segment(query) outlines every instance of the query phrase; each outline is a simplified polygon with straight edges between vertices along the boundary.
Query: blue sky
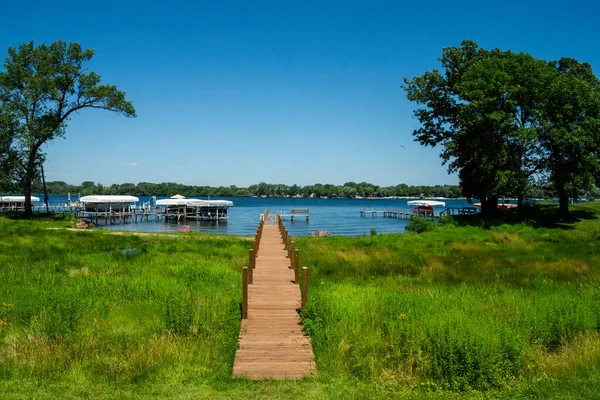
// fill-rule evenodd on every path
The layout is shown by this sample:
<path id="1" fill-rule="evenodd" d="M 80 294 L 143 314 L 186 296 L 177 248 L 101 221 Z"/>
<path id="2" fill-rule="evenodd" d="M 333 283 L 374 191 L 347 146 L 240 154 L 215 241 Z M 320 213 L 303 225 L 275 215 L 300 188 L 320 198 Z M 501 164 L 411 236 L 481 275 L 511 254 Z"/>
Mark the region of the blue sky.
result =
<path id="1" fill-rule="evenodd" d="M 107 185 L 126 182 L 171 182 L 216 186 L 245 186 L 259 182 L 297 184 L 360 182 L 366 181 L 383 186 L 405 183 L 412 185 L 456 184 L 458 180 L 441 165 L 437 149 L 425 148 L 413 141 L 411 134 L 418 124 L 400 86 L 404 77 L 411 77 L 440 66 L 437 60 L 444 46 L 459 46 L 463 39 L 475 40 L 481 47 L 519 50 L 547 60 L 568 56 L 591 63 L 598 76 L 600 61 L 600 7 L 591 1 L 505 1 L 492 6 L 480 1 L 443 2 L 357 1 L 196 1 L 11 2 L 3 4 L 0 16 L 0 55 L 3 60 L 7 48 L 23 42 L 50 43 L 55 40 L 76 41 L 97 52 L 88 67 L 101 75 L 104 83 L 116 84 L 135 105 L 138 117 L 132 120 L 100 110 L 84 110 L 69 121 L 66 138 L 47 144 L 46 179 L 78 184 L 87 179 Z"/>

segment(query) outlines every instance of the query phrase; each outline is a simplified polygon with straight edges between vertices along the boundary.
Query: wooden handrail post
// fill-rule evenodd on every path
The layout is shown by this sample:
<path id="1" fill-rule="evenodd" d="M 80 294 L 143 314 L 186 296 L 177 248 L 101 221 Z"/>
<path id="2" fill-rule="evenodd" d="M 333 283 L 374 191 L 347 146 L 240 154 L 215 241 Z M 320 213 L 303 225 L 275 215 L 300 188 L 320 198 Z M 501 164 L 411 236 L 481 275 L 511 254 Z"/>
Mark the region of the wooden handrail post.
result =
<path id="1" fill-rule="evenodd" d="M 299 260 L 299 250 L 297 249 L 295 249 L 295 260 L 294 264 L 295 268 L 294 267 L 295 280 L 295 284 L 299 284 L 299 271 L 300 267 Z"/>
<path id="2" fill-rule="evenodd" d="M 289 234 L 287 229 L 285 230 L 284 239 L 284 249 L 287 250 L 289 249 Z"/>
<path id="3" fill-rule="evenodd" d="M 308 274 L 308 268 L 303 266 L 302 271 L 302 282 L 301 295 L 302 293 L 301 300 L 302 304 L 301 305 L 301 309 L 304 311 L 306 307 L 307 299 L 307 294 Z"/>
<path id="4" fill-rule="evenodd" d="M 293 270 L 295 266 L 294 260 L 295 262 L 293 255 L 294 257 L 294 253 L 295 241 L 291 241 L 289 250 L 288 251 L 288 257 L 290 261 L 290 266 Z"/>
<path id="5" fill-rule="evenodd" d="M 252 284 L 253 282 L 253 271 L 255 267 L 255 260 L 254 253 L 253 249 L 250 249 L 249 252 L 249 284 Z"/>
<path id="6" fill-rule="evenodd" d="M 258 251 L 260 247 L 260 237 L 258 229 L 257 230 L 255 235 L 256 249 Z"/>
<path id="7" fill-rule="evenodd" d="M 252 243 L 252 250 L 253 248 L 255 255 L 257 251 L 257 245 L 256 240 L 253 240 Z"/>
<path id="8" fill-rule="evenodd" d="M 247 319 L 248 311 L 248 269 L 247 267 L 243 267 L 242 274 L 242 319 Z"/>

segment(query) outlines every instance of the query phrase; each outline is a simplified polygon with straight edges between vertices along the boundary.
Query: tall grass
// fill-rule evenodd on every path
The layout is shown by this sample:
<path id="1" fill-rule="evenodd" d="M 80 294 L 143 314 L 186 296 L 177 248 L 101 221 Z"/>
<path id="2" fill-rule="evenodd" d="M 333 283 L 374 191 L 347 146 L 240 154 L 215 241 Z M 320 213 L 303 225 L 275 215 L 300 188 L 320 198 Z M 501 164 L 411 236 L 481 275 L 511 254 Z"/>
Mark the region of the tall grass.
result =
<path id="1" fill-rule="evenodd" d="M 51 381 L 68 375 L 87 380 L 124 383 L 190 381 L 228 377 L 231 371 L 239 327 L 241 287 L 239 272 L 250 244 L 242 240 L 221 240 L 190 235 L 183 238 L 122 236 L 96 232 L 48 231 L 27 221 L 0 222 L 3 239 L 0 245 L 0 302 L 12 305 L 0 307 L 0 379 L 16 379 L 30 377 Z"/>
<path id="2" fill-rule="evenodd" d="M 306 329 L 311 335 L 320 370 L 337 375 L 346 375 L 384 385 L 402 383 L 409 386 L 457 390 L 485 390 L 506 388 L 512 384 L 544 373 L 543 359 L 567 347 L 574 347 L 584 335 L 600 332 L 600 247 L 596 219 L 562 229 L 534 228 L 526 224 L 499 225 L 491 228 L 459 227 L 451 223 L 420 234 L 296 239 L 297 247 L 301 249 L 302 264 L 310 269 L 310 296 L 304 318 Z M 587 205 L 597 213 L 600 207 Z M 600 362 L 597 352 L 595 362 Z"/>
<path id="3" fill-rule="evenodd" d="M 66 219 L 23 221 L 0 217 L 0 390 L 8 398 L 36 397 L 219 398 L 363 398 L 562 397 L 591 397 L 600 390 L 600 270 L 600 204 L 591 204 L 574 207 L 585 218 L 558 226 L 517 221 L 465 226 L 450 221 L 419 234 L 310 238 L 295 238 L 302 265 L 310 268 L 308 307 L 302 314 L 306 330 L 311 336 L 320 375 L 299 383 L 252 382 L 230 378 L 240 328 L 241 268 L 247 261 L 248 240 L 196 235 L 117 235 L 105 232 L 72 232 L 45 228 L 67 226 Z"/>

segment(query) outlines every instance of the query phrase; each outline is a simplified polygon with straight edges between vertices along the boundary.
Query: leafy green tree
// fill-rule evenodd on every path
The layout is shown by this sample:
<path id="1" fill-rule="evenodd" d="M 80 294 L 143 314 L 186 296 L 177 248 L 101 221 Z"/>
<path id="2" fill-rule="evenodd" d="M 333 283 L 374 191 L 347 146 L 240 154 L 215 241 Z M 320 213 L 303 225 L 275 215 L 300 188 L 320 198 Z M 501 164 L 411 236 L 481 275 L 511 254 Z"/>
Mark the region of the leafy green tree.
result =
<path id="1" fill-rule="evenodd" d="M 0 109 L 0 192 L 12 192 L 15 187 L 16 176 L 19 170 L 18 154 L 13 147 L 13 142 L 15 139 L 18 125 L 13 117 L 7 113 L 3 113 Z"/>
<path id="2" fill-rule="evenodd" d="M 600 81 L 593 73 L 591 65 L 569 58 L 549 63 L 555 72 L 555 77 L 548 86 L 544 100 L 544 109 L 539 137 L 547 164 L 550 188 L 558 195 L 561 215 L 567 217 L 569 197 L 578 198 L 584 193 L 600 185 Z"/>
<path id="3" fill-rule="evenodd" d="M 94 182 L 92 181 L 85 181 L 81 183 L 80 194 L 84 196 L 89 195 L 100 194 L 96 192 L 96 187 Z"/>
<path id="4" fill-rule="evenodd" d="M 417 141 L 426 146 L 442 146 L 441 157 L 451 173 L 458 172 L 462 193 L 469 198 L 476 197 L 481 199 L 483 213 L 489 213 L 497 208 L 499 196 L 516 195 L 521 201 L 528 188 L 531 177 L 545 168 L 545 159 L 538 142 L 539 122 L 539 105 L 544 96 L 544 89 L 552 79 L 552 71 L 544 61 L 535 59 L 528 54 L 505 51 L 480 49 L 475 42 L 464 41 L 460 48 L 452 47 L 443 49 L 441 61 L 445 74 L 435 70 L 409 80 L 405 79 L 406 97 L 423 107 L 414 111 L 422 126 L 413 133 Z"/>
<path id="5" fill-rule="evenodd" d="M 128 117 L 135 117 L 135 110 L 132 104 L 124 98 L 126 94 L 113 85 L 100 84 L 100 75 L 87 70 L 86 63 L 90 61 L 94 54 L 94 50 L 84 49 L 77 43 L 66 43 L 60 40 L 51 44 L 35 46 L 33 41 L 21 45 L 17 48 L 9 47 L 8 54 L 4 64 L 4 71 L 0 73 L 0 109 L 11 116 L 16 124 L 12 143 L 20 157 L 24 170 L 19 176 L 26 199 L 25 204 L 26 215 L 32 215 L 31 193 L 42 144 L 65 135 L 67 122 L 74 113 L 87 108 L 109 110 Z"/>

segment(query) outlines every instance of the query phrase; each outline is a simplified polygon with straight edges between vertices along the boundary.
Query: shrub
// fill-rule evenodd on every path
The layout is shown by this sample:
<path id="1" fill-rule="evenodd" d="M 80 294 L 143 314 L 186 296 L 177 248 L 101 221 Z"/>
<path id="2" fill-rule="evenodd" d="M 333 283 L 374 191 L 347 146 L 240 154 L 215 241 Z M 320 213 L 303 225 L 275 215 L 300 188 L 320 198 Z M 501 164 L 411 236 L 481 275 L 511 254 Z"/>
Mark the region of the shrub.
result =
<path id="1" fill-rule="evenodd" d="M 405 229 L 408 232 L 421 233 L 433 230 L 435 226 L 434 222 L 422 217 L 415 217 L 409 221 Z"/>

